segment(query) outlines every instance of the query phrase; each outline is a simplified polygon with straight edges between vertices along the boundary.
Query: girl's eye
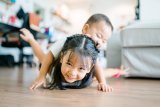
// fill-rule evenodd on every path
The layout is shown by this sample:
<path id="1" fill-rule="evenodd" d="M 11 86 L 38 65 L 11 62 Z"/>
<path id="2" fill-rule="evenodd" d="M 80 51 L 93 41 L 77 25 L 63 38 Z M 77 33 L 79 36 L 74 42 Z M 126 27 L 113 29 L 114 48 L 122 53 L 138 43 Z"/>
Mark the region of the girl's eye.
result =
<path id="1" fill-rule="evenodd" d="M 81 67 L 80 70 L 85 70 L 85 69 Z"/>
<path id="2" fill-rule="evenodd" d="M 69 62 L 65 63 L 68 65 L 73 65 Z"/>
<path id="3" fill-rule="evenodd" d="M 84 72 L 86 70 L 84 68 L 80 68 L 80 72 Z"/>

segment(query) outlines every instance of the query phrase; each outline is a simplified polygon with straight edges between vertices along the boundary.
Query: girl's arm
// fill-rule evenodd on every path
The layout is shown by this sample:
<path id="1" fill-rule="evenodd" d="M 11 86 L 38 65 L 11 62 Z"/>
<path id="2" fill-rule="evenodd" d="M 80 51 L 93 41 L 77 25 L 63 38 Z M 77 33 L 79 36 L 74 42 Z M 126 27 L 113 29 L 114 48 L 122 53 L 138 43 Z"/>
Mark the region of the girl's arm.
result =
<path id="1" fill-rule="evenodd" d="M 33 36 L 30 32 L 30 31 L 24 28 L 20 30 L 22 33 L 21 35 L 20 33 L 20 37 L 24 40 L 30 44 L 35 54 L 38 58 L 40 62 L 41 64 L 45 56 L 45 54 L 42 50 L 38 42 L 35 40 Z"/>
<path id="2" fill-rule="evenodd" d="M 39 87 L 43 84 L 45 83 L 47 73 L 49 73 L 50 69 L 52 66 L 52 65 L 54 62 L 55 61 L 53 56 L 51 52 L 49 52 L 44 59 L 42 63 L 42 64 L 39 75 L 30 88 L 31 89 L 35 89 Z"/>
<path id="3" fill-rule="evenodd" d="M 97 63 L 99 62 L 96 62 L 95 67 L 95 73 L 96 79 L 97 79 L 99 83 L 98 86 L 98 90 L 106 92 L 107 90 L 108 92 L 112 91 L 112 89 L 108 84 L 107 86 L 106 80 L 104 75 L 103 68 Z"/>

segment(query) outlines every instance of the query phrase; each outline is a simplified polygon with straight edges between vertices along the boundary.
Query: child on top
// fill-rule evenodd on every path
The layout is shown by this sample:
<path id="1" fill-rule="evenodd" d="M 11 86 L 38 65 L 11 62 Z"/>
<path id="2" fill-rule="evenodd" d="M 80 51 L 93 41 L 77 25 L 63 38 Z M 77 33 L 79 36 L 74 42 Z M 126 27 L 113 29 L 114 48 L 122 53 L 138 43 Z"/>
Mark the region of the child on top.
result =
<path id="1" fill-rule="evenodd" d="M 49 53 L 46 55 L 44 54 L 39 45 L 35 40 L 30 32 L 25 29 L 23 29 L 20 31 L 24 33 L 20 35 L 20 36 L 32 46 L 33 50 L 38 58 L 42 64 L 40 71 L 40 73 L 38 77 L 35 81 L 31 87 L 31 89 L 35 89 L 40 86 L 45 82 L 45 77 L 46 79 L 47 72 L 49 72 L 52 67 L 51 66 L 55 61 L 56 60 L 58 55 L 61 50 L 66 39 L 58 41 L 51 46 Z M 91 38 L 95 43 L 97 48 L 102 49 L 100 48 L 104 45 L 106 45 L 106 43 L 110 37 L 112 33 L 113 27 L 109 19 L 106 15 L 102 14 L 95 14 L 91 16 L 84 25 L 82 29 L 82 33 Z M 98 86 L 98 90 L 105 91 L 110 91 L 113 89 L 108 85 L 106 83 L 106 81 L 104 76 L 102 67 L 99 64 L 98 59 L 95 64 L 95 75 L 99 83 Z"/>

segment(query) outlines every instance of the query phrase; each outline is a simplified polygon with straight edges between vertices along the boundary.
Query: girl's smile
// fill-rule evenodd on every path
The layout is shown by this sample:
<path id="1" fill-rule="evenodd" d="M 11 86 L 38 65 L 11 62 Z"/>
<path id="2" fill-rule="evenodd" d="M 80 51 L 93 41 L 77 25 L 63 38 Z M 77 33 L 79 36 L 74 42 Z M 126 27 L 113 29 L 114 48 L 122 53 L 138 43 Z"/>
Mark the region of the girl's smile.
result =
<path id="1" fill-rule="evenodd" d="M 64 58 L 61 58 L 61 65 L 62 63 L 61 71 L 64 78 L 66 82 L 67 82 L 71 83 L 76 81 L 81 80 L 85 77 L 86 74 L 90 72 L 91 68 L 92 62 L 91 58 L 87 57 L 86 57 L 75 52 L 69 51 L 62 56 Z"/>

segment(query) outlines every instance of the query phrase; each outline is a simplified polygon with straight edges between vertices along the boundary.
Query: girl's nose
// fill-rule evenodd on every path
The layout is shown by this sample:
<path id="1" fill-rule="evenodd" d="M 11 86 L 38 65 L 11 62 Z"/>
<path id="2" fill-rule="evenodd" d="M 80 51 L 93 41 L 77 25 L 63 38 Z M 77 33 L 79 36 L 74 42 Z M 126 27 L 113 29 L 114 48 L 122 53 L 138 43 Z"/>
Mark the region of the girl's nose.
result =
<path id="1" fill-rule="evenodd" d="M 70 76 L 76 76 L 77 75 L 77 71 L 75 70 L 71 70 L 69 73 Z"/>

